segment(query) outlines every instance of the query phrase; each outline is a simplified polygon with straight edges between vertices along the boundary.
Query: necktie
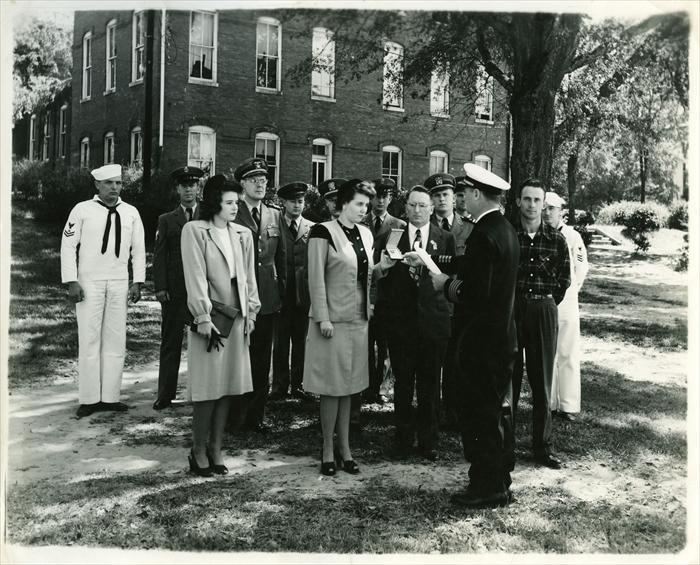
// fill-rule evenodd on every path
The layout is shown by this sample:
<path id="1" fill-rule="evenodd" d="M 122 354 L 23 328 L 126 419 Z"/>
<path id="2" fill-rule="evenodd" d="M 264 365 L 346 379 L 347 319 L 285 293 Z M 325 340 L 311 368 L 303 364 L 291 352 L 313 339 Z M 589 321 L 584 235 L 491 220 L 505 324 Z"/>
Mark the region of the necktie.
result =
<path id="1" fill-rule="evenodd" d="M 193 216 L 193 210 L 191 207 L 187 207 L 186 209 L 187 219 L 188 222 L 192 220 Z"/>
<path id="2" fill-rule="evenodd" d="M 115 256 L 119 258 L 121 242 L 121 224 L 120 215 L 117 210 L 118 204 L 110 207 L 100 200 L 95 201 L 108 210 L 107 220 L 103 236 L 101 251 L 102 255 L 106 253 L 111 225 L 111 217 L 113 213 L 115 216 Z"/>
<path id="3" fill-rule="evenodd" d="M 442 224 L 441 222 L 442 228 L 443 230 L 450 231 L 450 225 L 446 217 L 445 217 L 443 218 L 442 219 Z"/>
<path id="4" fill-rule="evenodd" d="M 374 228 L 375 236 L 379 231 L 380 229 L 382 224 L 382 220 L 381 217 L 377 216 L 376 215 L 374 222 Z"/>
<path id="5" fill-rule="evenodd" d="M 254 207 L 252 211 L 252 217 L 257 227 L 257 231 L 259 231 L 260 227 L 260 218 L 259 211 L 257 207 Z"/>
<path id="6" fill-rule="evenodd" d="M 296 239 L 297 237 L 298 231 L 297 227 L 296 222 L 295 220 L 292 220 L 290 224 L 290 231 L 293 237 L 293 239 Z"/>
<path id="7" fill-rule="evenodd" d="M 422 247 L 422 233 L 420 229 L 418 229 L 417 228 L 415 237 L 412 248 L 414 250 L 418 247 Z"/>
<path id="8" fill-rule="evenodd" d="M 414 281 L 417 286 L 420 280 L 421 272 L 421 267 L 409 267 L 409 275 Z M 417 229 L 415 237 L 413 243 L 412 249 L 415 250 L 422 247 L 422 233 L 420 229 Z"/>

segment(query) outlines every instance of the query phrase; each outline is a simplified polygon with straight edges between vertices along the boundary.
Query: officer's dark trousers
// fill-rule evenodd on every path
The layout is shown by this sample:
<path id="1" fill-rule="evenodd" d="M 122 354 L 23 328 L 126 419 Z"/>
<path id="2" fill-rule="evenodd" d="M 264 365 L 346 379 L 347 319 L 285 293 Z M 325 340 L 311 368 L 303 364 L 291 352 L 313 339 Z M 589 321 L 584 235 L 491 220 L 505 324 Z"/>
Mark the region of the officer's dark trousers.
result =
<path id="1" fill-rule="evenodd" d="M 291 389 L 302 389 L 305 343 L 309 320 L 308 315 L 308 306 L 301 306 L 294 304 L 286 304 L 282 307 L 277 324 L 274 341 L 273 364 L 273 373 L 272 390 L 273 394 L 287 394 L 291 382 Z M 291 374 L 290 371 L 290 341 L 291 343 Z"/>
<path id="2" fill-rule="evenodd" d="M 513 374 L 513 408 L 516 412 L 523 378 L 523 348 L 525 352 L 525 357 L 528 379 L 532 393 L 533 412 L 532 447 L 535 452 L 549 452 L 552 424 L 550 405 L 553 372 L 557 341 L 558 325 L 557 306 L 553 298 L 531 299 L 523 299 L 516 297 L 515 308 L 515 316 L 518 335 L 519 354 L 516 358 Z"/>
<path id="3" fill-rule="evenodd" d="M 269 394 L 270 383 L 269 379 L 273 338 L 279 314 L 273 313 L 257 316 L 254 330 L 250 338 L 250 345 L 249 349 L 250 355 L 253 391 L 244 395 L 243 401 L 245 413 L 243 428 L 248 429 L 254 428 L 263 423 L 266 402 Z"/>
<path id="4" fill-rule="evenodd" d="M 450 322 L 452 326 L 452 336 L 447 343 L 446 351 L 442 369 L 441 393 L 442 399 L 442 408 L 444 412 L 447 426 L 451 428 L 458 423 L 458 407 L 456 402 L 457 382 L 457 376 L 455 373 L 455 358 L 460 329 L 464 327 L 465 321 L 452 317 Z"/>
<path id="5" fill-rule="evenodd" d="M 402 335 L 400 338 L 389 334 L 388 341 L 389 353 L 395 381 L 394 388 L 394 406 L 397 444 L 410 448 L 413 444 L 415 434 L 418 438 L 419 447 L 426 449 L 436 449 L 439 437 L 439 392 L 440 372 L 448 340 L 434 340 L 417 332 L 412 335 Z M 415 390 L 417 406 L 414 414 L 413 401 Z"/>
<path id="6" fill-rule="evenodd" d="M 159 373 L 158 378 L 158 392 L 157 399 L 162 402 L 173 400 L 176 394 L 184 333 L 184 328 L 188 314 L 186 298 L 172 298 L 168 301 L 161 303 L 162 316 Z"/>

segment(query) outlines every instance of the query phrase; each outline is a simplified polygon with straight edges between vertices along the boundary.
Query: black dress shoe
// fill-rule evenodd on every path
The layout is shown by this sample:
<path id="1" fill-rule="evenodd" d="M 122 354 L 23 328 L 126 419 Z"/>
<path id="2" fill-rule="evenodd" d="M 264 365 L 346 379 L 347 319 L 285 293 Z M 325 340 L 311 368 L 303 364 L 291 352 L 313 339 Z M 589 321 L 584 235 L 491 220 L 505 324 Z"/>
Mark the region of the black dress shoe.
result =
<path id="1" fill-rule="evenodd" d="M 321 462 L 321 474 L 328 476 L 335 476 L 336 472 L 336 464 L 334 460 L 329 462 Z"/>
<path id="2" fill-rule="evenodd" d="M 561 419 L 567 421 L 571 422 L 576 421 L 576 417 L 571 413 L 565 412 L 559 412 L 558 414 Z"/>
<path id="3" fill-rule="evenodd" d="M 274 391 L 269 394 L 268 399 L 268 400 L 273 401 L 278 401 L 285 400 L 289 396 L 287 392 L 285 391 Z"/>
<path id="4" fill-rule="evenodd" d="M 560 469 L 562 466 L 560 461 L 549 453 L 547 452 L 537 452 L 534 457 L 535 461 L 539 464 L 547 467 L 553 469 Z"/>
<path id="5" fill-rule="evenodd" d="M 81 404 L 77 410 L 76 415 L 78 419 L 88 416 L 92 414 L 100 409 L 100 402 L 90 404 Z"/>
<path id="6" fill-rule="evenodd" d="M 291 397 L 299 399 L 303 401 L 310 400 L 313 398 L 301 388 L 294 388 L 291 392 Z"/>
<path id="7" fill-rule="evenodd" d="M 117 402 L 109 403 L 101 402 L 101 410 L 109 411 L 124 412 L 128 410 L 128 406 L 121 402 Z"/>
<path id="8" fill-rule="evenodd" d="M 201 468 L 198 464 L 194 455 L 193 449 L 188 456 L 190 471 L 196 475 L 203 477 L 213 477 L 213 472 L 211 467 Z"/>
<path id="9" fill-rule="evenodd" d="M 341 467 L 344 471 L 350 474 L 359 474 L 360 472 L 359 466 L 357 464 L 354 460 L 350 459 L 351 460 L 344 460 Z"/>
<path id="10" fill-rule="evenodd" d="M 171 406 L 172 402 L 171 400 L 164 400 L 158 399 L 154 402 L 153 407 L 153 409 L 158 411 L 162 410 Z"/>
<path id="11" fill-rule="evenodd" d="M 481 508 L 494 508 L 507 506 L 512 500 L 507 491 L 499 491 L 488 493 L 483 493 L 472 491 L 468 489 L 463 492 L 456 493 L 449 498 L 453 504 L 466 508 L 480 509 Z"/>
<path id="12" fill-rule="evenodd" d="M 228 468 L 223 464 L 215 464 L 213 458 L 210 453 L 208 449 L 207 449 L 206 453 L 209 465 L 214 474 L 227 475 L 229 472 Z"/>

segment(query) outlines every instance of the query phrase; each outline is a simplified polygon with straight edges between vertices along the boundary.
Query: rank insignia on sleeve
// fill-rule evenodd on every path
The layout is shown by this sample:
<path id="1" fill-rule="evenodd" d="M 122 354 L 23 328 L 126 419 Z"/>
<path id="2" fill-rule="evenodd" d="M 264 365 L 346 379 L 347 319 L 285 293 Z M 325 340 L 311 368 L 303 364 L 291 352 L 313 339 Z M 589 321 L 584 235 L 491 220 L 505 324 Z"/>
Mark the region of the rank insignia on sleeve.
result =
<path id="1" fill-rule="evenodd" d="M 63 233 L 65 237 L 70 237 L 74 235 L 75 235 L 75 230 L 73 229 L 74 223 L 69 222 L 67 228 L 65 228 Z"/>

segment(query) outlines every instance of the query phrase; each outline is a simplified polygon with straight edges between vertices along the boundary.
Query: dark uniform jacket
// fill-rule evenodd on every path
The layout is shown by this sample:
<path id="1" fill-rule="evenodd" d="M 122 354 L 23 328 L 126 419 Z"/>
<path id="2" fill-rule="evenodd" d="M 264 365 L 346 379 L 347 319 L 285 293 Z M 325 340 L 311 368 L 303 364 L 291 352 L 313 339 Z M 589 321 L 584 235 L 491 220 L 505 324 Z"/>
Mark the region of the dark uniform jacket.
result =
<path id="1" fill-rule="evenodd" d="M 282 298 L 285 292 L 286 270 L 286 249 L 285 240 L 282 236 L 281 227 L 282 220 L 280 211 L 260 203 L 261 217 L 259 230 L 245 201 L 241 199 L 235 222 L 248 228 L 253 232 L 255 256 L 256 276 L 259 297 L 262 305 L 259 315 L 271 314 L 280 310 Z"/>
<path id="2" fill-rule="evenodd" d="M 454 236 L 456 245 L 456 255 L 460 255 L 464 254 L 466 246 L 466 242 L 473 230 L 474 224 L 464 219 L 455 212 L 453 216 L 453 222 L 450 231 Z M 430 221 L 436 226 L 441 227 L 441 218 L 438 218 L 436 214 L 432 213 Z"/>
<path id="3" fill-rule="evenodd" d="M 375 247 L 376 245 L 376 240 L 381 236 L 388 233 L 393 229 L 402 229 L 407 225 L 405 221 L 393 216 L 387 212 L 384 220 L 380 227 L 379 231 L 375 233 L 374 224 L 374 217 L 370 211 L 365 217 L 362 222 L 365 225 L 370 229 L 375 240 Z"/>
<path id="4" fill-rule="evenodd" d="M 166 290 L 172 298 L 186 298 L 186 294 L 181 253 L 181 231 L 187 220 L 185 212 L 179 204 L 175 209 L 159 216 L 154 249 L 153 268 L 154 288 L 156 292 Z M 194 220 L 199 218 L 199 205 L 195 208 Z"/>
<path id="5" fill-rule="evenodd" d="M 418 286 L 409 273 L 409 268 L 405 263 L 398 262 L 386 272 L 386 276 L 377 280 L 377 308 L 381 308 L 385 323 L 385 333 L 399 338 L 410 333 L 415 333 L 419 328 L 421 335 L 428 336 L 437 340 L 447 340 L 450 336 L 451 327 L 450 318 L 451 308 L 443 292 L 435 292 L 427 268 L 421 268 Z M 438 254 L 455 255 L 455 236 L 430 223 L 429 239 L 425 244 L 426 251 L 432 255 Z M 381 251 L 385 248 L 389 232 L 385 232 L 375 243 L 374 263 L 379 262 Z M 397 247 L 404 253 L 410 250 L 407 225 Z"/>
<path id="6" fill-rule="evenodd" d="M 282 233 L 285 240 L 286 254 L 286 285 L 287 295 L 284 299 L 298 306 L 310 306 L 308 287 L 307 267 L 308 263 L 307 251 L 309 232 L 314 223 L 301 216 L 297 220 L 298 227 L 296 239 L 294 239 L 286 220 L 282 215 L 281 219 Z M 289 295 L 291 289 L 295 289 L 294 296 Z"/>

